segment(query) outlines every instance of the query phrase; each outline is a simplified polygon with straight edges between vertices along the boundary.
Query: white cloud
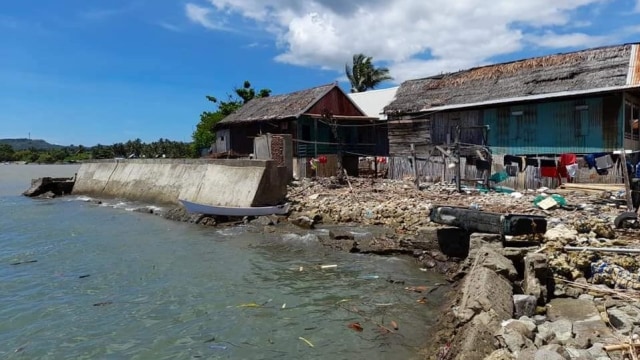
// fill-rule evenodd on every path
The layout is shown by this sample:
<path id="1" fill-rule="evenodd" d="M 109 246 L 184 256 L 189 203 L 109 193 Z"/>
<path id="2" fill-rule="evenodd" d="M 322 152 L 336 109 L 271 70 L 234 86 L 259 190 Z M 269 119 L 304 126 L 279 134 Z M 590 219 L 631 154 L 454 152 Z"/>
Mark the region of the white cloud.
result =
<path id="1" fill-rule="evenodd" d="M 640 12 L 640 0 L 636 0 L 635 12 Z"/>
<path id="2" fill-rule="evenodd" d="M 613 40 L 610 36 L 594 36 L 582 33 L 557 34 L 552 32 L 547 32 L 541 36 L 531 36 L 529 40 L 535 44 L 543 47 L 554 48 L 573 48 L 578 47 L 585 48 L 598 46 L 609 43 Z"/>
<path id="3" fill-rule="evenodd" d="M 605 43 L 612 39 L 604 36 L 592 36 L 581 33 L 558 33 L 562 29 L 570 29 L 576 22 L 588 27 L 587 19 L 577 18 L 576 10 L 582 7 L 605 4 L 610 0 L 429 0 L 310 0 L 302 2 L 297 0 L 208 0 L 212 7 L 206 8 L 187 3 L 187 15 L 193 21 L 211 29 L 210 15 L 215 14 L 222 17 L 238 16 L 252 21 L 273 35 L 280 50 L 277 61 L 296 65 L 317 67 L 341 71 L 354 53 L 362 52 L 389 67 L 393 76 L 398 81 L 466 68 L 486 63 L 494 57 L 519 51 L 529 44 L 554 48 L 581 47 Z"/>
<path id="4" fill-rule="evenodd" d="M 180 32 L 183 30 L 178 26 L 170 23 L 164 22 L 159 22 L 158 25 L 163 28 L 170 31 L 175 32 Z"/>
<path id="5" fill-rule="evenodd" d="M 214 22 L 209 18 L 213 10 L 209 8 L 204 7 L 191 3 L 187 3 L 185 6 L 185 13 L 188 19 L 193 22 L 202 26 L 208 29 L 217 30 L 223 30 L 224 28 L 222 25 Z"/>

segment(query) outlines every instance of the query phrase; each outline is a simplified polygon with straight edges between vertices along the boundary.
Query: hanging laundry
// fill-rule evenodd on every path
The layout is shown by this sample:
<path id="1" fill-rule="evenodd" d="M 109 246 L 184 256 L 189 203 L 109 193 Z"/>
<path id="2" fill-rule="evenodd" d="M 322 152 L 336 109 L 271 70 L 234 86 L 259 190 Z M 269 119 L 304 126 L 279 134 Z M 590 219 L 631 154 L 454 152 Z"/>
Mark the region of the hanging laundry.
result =
<path id="1" fill-rule="evenodd" d="M 605 153 L 595 153 L 593 154 L 588 154 L 584 156 L 584 159 L 587 164 L 589 169 L 596 167 L 596 163 L 595 159 L 600 157 L 603 156 L 608 155 Z"/>
<path id="2" fill-rule="evenodd" d="M 506 165 L 505 168 L 506 173 L 511 177 L 513 177 L 517 175 L 519 169 L 517 165 Z"/>
<path id="3" fill-rule="evenodd" d="M 537 158 L 533 157 L 527 157 L 525 160 L 526 166 L 530 166 L 537 167 L 539 166 L 539 161 Z"/>
<path id="4" fill-rule="evenodd" d="M 595 164 L 597 169 L 602 170 L 609 169 L 613 167 L 613 161 L 611 157 L 612 156 L 608 154 L 603 156 L 597 157 L 595 159 Z"/>
<path id="5" fill-rule="evenodd" d="M 568 176 L 567 177 L 571 179 L 573 179 L 576 177 L 578 169 L 578 165 L 577 163 L 573 163 L 575 164 L 567 165 L 565 168 Z"/>
<path id="6" fill-rule="evenodd" d="M 518 168 L 518 171 L 523 172 L 526 167 L 526 162 L 525 157 L 509 155 L 505 155 L 503 161 L 504 166 L 509 165 L 517 164 Z"/>
<path id="7" fill-rule="evenodd" d="M 576 167 L 576 171 L 573 171 L 574 175 L 570 176 L 568 172 L 568 166 L 570 166 L 576 164 L 577 159 L 575 154 L 568 153 L 560 155 L 560 159 L 558 167 L 558 172 L 560 177 L 566 178 L 570 179 L 574 177 L 577 170 L 577 165 Z"/>
<path id="8" fill-rule="evenodd" d="M 480 171 L 491 170 L 491 163 L 488 161 L 477 159 L 475 162 L 476 169 Z"/>
<path id="9" fill-rule="evenodd" d="M 547 167 L 541 166 L 540 169 L 540 173 L 541 177 L 548 177 L 559 178 L 558 169 L 556 166 L 551 167 Z"/>
<path id="10" fill-rule="evenodd" d="M 554 158 L 553 160 L 549 159 L 540 159 L 540 173 L 541 177 L 548 177 L 559 178 L 558 170 L 558 166 L 556 161 Z"/>

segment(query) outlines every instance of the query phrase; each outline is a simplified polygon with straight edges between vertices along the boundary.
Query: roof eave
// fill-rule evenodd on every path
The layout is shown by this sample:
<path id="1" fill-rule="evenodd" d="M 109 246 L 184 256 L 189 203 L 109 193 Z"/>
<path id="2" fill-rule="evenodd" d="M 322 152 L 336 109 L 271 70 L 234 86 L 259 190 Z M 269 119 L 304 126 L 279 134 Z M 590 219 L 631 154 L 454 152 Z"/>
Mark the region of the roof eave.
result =
<path id="1" fill-rule="evenodd" d="M 498 99 L 472 103 L 457 104 L 428 107 L 414 112 L 418 113 L 439 111 L 468 108 L 473 107 L 482 107 L 509 103 L 534 101 L 575 96 L 584 95 L 589 95 L 601 93 L 614 92 L 640 88 L 640 85 L 624 85 L 622 86 L 617 86 L 591 89 L 585 90 L 567 91 L 543 94 L 518 97 Z"/>

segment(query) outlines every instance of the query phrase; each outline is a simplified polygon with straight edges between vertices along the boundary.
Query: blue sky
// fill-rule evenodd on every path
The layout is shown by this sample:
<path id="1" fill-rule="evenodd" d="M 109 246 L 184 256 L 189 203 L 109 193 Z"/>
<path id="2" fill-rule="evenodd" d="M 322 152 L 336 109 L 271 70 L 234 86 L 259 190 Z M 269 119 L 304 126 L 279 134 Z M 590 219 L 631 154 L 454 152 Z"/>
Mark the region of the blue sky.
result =
<path id="1" fill-rule="evenodd" d="M 194 0 L 190 1 L 112 0 L 108 1 L 64 0 L 3 1 L 0 7 L 0 138 L 33 137 L 60 144 L 109 144 L 139 138 L 146 142 L 164 138 L 188 141 L 202 110 L 213 110 L 204 95 L 223 97 L 247 79 L 257 88 L 267 87 L 279 94 L 337 81 L 348 91 L 343 74 L 345 64 L 355 52 L 363 52 L 389 68 L 396 79 L 384 86 L 393 86 L 405 80 L 490 63 L 611 44 L 640 41 L 640 0 L 496 0 L 488 4 L 483 0 L 353 0 L 349 2 L 338 0 Z"/>

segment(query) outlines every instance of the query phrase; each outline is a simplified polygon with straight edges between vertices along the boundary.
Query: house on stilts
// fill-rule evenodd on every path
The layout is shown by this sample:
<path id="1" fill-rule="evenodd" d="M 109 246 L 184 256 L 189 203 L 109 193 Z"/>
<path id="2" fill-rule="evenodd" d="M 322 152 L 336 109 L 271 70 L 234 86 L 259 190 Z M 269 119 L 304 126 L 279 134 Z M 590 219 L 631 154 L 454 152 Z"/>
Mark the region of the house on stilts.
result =
<path id="1" fill-rule="evenodd" d="M 635 43 L 596 48 L 479 67 L 457 72 L 406 81 L 400 85 L 394 100 L 386 108 L 391 178 L 401 178 L 417 172 L 419 176 L 451 181 L 456 175 L 452 151 L 460 154 L 461 178 L 474 182 L 489 174 L 507 174 L 502 184 L 517 188 L 536 188 L 542 186 L 554 186 L 563 181 L 618 183 L 622 181 L 621 172 L 625 167 L 615 152 L 624 149 L 631 152 L 628 157 L 632 166 L 639 160 L 636 151 L 640 150 L 638 123 L 640 116 L 640 45 Z"/>

